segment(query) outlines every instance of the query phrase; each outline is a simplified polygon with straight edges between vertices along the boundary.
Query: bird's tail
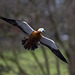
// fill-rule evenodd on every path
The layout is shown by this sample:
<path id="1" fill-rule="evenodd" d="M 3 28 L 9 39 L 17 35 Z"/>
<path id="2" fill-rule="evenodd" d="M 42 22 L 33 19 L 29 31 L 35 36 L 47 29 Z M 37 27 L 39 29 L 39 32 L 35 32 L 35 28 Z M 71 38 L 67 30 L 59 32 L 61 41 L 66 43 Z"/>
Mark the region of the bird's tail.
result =
<path id="1" fill-rule="evenodd" d="M 28 39 L 26 38 L 25 37 L 22 41 L 22 44 L 26 50 L 25 46 Z"/>
<path id="2" fill-rule="evenodd" d="M 22 41 L 22 45 L 25 45 L 27 40 L 29 39 L 25 39 L 23 40 Z"/>
<path id="3" fill-rule="evenodd" d="M 29 39 L 24 38 L 24 40 L 22 40 L 22 46 L 23 44 L 24 48 L 30 50 L 28 49 L 35 50 L 37 47 L 38 49 L 38 45 L 36 44 L 35 44 L 30 47 L 27 46 L 27 40 Z"/>
<path id="4" fill-rule="evenodd" d="M 36 50 L 34 49 L 38 48 L 38 45 L 36 44 L 32 46 L 31 49 L 32 50 Z"/>

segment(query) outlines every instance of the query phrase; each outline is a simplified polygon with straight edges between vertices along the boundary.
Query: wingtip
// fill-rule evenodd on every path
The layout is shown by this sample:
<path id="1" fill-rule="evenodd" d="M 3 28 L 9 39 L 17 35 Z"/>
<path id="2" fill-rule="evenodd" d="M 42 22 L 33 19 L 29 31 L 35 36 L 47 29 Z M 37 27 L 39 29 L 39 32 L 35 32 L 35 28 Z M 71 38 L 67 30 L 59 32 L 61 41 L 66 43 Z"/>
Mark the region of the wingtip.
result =
<path id="1" fill-rule="evenodd" d="M 68 63 L 64 56 L 63 56 L 59 50 L 59 48 L 57 51 L 53 50 L 52 51 L 55 55 L 63 61 L 63 62 Z"/>
<path id="2" fill-rule="evenodd" d="M 62 61 L 68 64 L 68 62 L 63 56 L 63 59 L 61 59 Z"/>
<path id="3" fill-rule="evenodd" d="M 61 60 L 64 62 L 68 64 L 69 63 L 65 60 L 66 61 Z"/>

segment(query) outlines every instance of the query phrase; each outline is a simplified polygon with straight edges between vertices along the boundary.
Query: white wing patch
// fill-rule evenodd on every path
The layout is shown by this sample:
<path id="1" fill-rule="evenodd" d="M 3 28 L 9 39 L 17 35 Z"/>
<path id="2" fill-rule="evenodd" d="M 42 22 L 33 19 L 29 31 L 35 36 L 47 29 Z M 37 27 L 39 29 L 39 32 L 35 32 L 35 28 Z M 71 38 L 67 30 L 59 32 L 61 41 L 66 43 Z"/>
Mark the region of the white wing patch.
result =
<path id="1" fill-rule="evenodd" d="M 40 44 L 41 43 L 46 46 L 59 58 L 63 61 L 67 63 L 68 63 L 64 57 L 59 50 L 54 41 L 43 36 L 42 37 L 40 40 Z"/>
<path id="2" fill-rule="evenodd" d="M 43 36 L 42 37 L 40 40 L 40 42 L 47 46 L 56 50 L 58 50 L 58 48 L 53 40 L 50 39 Z"/>
<path id="3" fill-rule="evenodd" d="M 5 18 L 0 16 L 0 20 L 1 19 L 13 25 L 13 26 L 17 26 L 19 28 L 25 33 L 29 34 L 30 35 L 34 30 L 24 21 L 17 20 Z"/>
<path id="4" fill-rule="evenodd" d="M 15 22 L 19 25 L 18 26 L 22 28 L 23 30 L 24 31 L 28 34 L 30 35 L 34 30 L 24 21 L 15 20 L 17 21 Z"/>

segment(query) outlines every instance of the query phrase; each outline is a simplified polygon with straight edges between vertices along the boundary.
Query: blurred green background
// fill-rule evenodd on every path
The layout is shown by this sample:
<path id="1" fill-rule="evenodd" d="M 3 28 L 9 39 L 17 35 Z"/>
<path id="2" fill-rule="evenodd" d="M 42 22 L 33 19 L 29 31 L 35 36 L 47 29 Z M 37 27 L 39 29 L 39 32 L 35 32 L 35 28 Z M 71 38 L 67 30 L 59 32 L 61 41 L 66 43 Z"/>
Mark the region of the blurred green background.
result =
<path id="1" fill-rule="evenodd" d="M 17 19 L 25 21 L 33 28 L 36 30 L 41 27 L 45 29 L 46 31 L 43 35 L 54 40 L 58 46 L 61 52 L 67 60 L 69 63 L 67 64 L 62 61 L 55 56 L 48 48 L 43 46 L 44 45 L 40 45 L 39 48 L 34 51 L 29 51 L 24 49 L 21 43 L 21 41 L 24 37 L 28 37 L 28 35 L 24 34 L 21 30 L 16 27 L 13 26 L 0 19 L 0 75 L 75 75 L 75 59 L 74 61 L 75 53 L 75 17 L 75 0 L 0 0 L 0 16 L 2 16 L 8 18 Z"/>

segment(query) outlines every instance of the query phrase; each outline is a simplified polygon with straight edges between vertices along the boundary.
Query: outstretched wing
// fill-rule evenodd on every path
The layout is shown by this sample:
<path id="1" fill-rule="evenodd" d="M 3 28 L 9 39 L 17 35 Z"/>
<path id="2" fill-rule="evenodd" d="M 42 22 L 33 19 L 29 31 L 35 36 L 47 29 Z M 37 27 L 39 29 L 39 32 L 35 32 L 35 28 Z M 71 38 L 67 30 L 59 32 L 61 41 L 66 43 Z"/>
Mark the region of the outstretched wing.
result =
<path id="1" fill-rule="evenodd" d="M 13 26 L 17 26 L 19 28 L 25 33 L 29 34 L 29 35 L 34 31 L 25 21 L 15 20 L 2 17 L 0 17 L 0 19 L 1 19 L 13 25 Z"/>
<path id="2" fill-rule="evenodd" d="M 59 50 L 54 41 L 43 36 L 42 37 L 40 40 L 40 43 L 46 46 L 59 58 L 63 61 L 67 63 L 68 63 L 64 57 Z"/>

